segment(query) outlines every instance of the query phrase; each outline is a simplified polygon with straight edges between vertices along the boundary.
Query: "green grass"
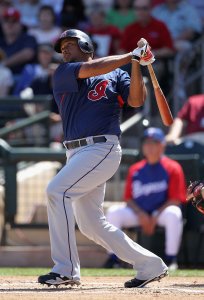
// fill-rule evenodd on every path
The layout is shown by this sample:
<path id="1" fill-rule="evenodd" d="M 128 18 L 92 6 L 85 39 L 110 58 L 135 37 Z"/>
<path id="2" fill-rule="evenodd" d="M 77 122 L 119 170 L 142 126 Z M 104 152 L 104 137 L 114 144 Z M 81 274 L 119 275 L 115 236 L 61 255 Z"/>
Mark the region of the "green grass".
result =
<path id="1" fill-rule="evenodd" d="M 85 276 L 101 277 L 102 276 L 128 276 L 133 277 L 135 276 L 135 272 L 131 269 L 106 269 L 98 268 L 100 269 L 92 268 L 83 268 L 82 267 L 81 272 L 82 277 Z M 46 268 L 0 268 L 0 276 L 38 276 L 50 272 L 50 269 Z M 204 270 L 192 269 L 190 270 L 186 269 L 182 269 L 184 270 L 179 270 L 170 272 L 170 276 L 175 277 L 204 277 Z"/>

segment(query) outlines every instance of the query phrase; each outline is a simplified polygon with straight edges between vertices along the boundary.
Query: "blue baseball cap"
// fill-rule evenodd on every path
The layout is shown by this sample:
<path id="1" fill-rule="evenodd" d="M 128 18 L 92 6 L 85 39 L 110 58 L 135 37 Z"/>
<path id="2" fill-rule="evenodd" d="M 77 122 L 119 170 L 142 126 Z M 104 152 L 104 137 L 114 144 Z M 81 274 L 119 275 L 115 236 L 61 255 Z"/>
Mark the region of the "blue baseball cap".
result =
<path id="1" fill-rule="evenodd" d="M 160 143 L 165 143 L 165 136 L 163 131 L 159 128 L 153 127 L 149 127 L 149 128 L 145 130 L 143 136 L 143 140 L 147 138 L 149 138 L 155 141 L 162 142 Z"/>

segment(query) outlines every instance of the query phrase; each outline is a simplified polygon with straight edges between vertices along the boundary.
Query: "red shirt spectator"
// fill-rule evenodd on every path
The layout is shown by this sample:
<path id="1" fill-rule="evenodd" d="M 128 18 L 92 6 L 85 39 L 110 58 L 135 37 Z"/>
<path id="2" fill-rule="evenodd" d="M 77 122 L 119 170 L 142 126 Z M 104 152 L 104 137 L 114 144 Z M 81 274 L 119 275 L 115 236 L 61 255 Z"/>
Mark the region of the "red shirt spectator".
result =
<path id="1" fill-rule="evenodd" d="M 111 25 L 107 25 L 102 28 L 96 29 L 98 28 L 90 27 L 88 30 L 88 32 L 91 36 L 93 40 L 97 45 L 97 49 L 96 50 L 97 56 L 101 56 L 99 57 L 106 56 L 116 54 L 117 47 L 116 49 L 115 45 L 115 41 L 119 41 L 121 37 L 121 34 L 119 30 L 115 26 Z"/>
<path id="2" fill-rule="evenodd" d="M 165 47 L 169 48 L 173 50 L 173 44 L 170 33 L 165 24 L 164 23 L 153 18 L 151 18 L 149 22 L 145 26 L 141 24 L 138 22 L 136 22 L 126 27 L 124 33 L 123 33 L 121 42 L 120 47 L 121 48 L 126 51 L 132 51 L 136 46 L 137 48 L 137 41 L 142 37 L 146 39 L 149 43 L 150 44 L 153 51 L 161 48 Z"/>
<path id="3" fill-rule="evenodd" d="M 179 112 L 177 116 L 179 118 L 185 121 L 186 121 L 186 134 L 190 134 L 196 132 L 203 132 L 204 130 L 204 96 L 203 94 L 201 95 L 195 95 L 191 97 L 190 96 L 188 101 L 187 101 Z"/>
<path id="4" fill-rule="evenodd" d="M 160 4 L 162 4 L 166 1 L 164 0 L 152 0 L 152 7 L 154 7 Z"/>
<path id="5" fill-rule="evenodd" d="M 95 54 L 96 56 L 101 57 L 110 55 L 115 54 L 117 53 L 121 37 L 121 33 L 118 28 L 112 25 L 110 25 L 106 24 L 106 16 L 105 12 L 104 7 L 98 4 L 96 4 L 87 10 L 87 14 L 89 18 L 90 22 L 90 26 L 86 30 L 96 45 L 96 49 Z"/>
<path id="6" fill-rule="evenodd" d="M 194 95 L 188 98 L 188 100 L 181 109 L 178 113 L 173 123 L 170 128 L 169 132 L 166 136 L 166 142 L 170 144 L 176 144 L 180 142 L 181 138 L 186 139 L 190 139 L 198 142 L 199 143 L 203 143 L 204 127 L 204 94 L 199 94 L 201 95 Z"/>

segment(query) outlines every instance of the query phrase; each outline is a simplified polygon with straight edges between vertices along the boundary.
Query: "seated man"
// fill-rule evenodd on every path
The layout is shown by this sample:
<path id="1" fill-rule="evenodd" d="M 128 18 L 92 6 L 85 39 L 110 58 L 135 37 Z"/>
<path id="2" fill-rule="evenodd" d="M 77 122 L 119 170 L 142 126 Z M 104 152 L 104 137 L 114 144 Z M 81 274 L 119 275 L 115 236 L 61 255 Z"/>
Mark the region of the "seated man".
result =
<path id="1" fill-rule="evenodd" d="M 4 11 L 1 22 L 3 34 L 3 37 L 0 37 L 0 47 L 5 53 L 5 57 L 1 64 L 9 68 L 12 72 L 15 80 L 14 85 L 18 80 L 20 75 L 26 63 L 34 63 L 36 58 L 37 43 L 34 37 L 27 34 L 24 30 L 23 24 L 21 22 L 21 16 L 19 11 L 12 7 L 11 7 Z"/>
<path id="2" fill-rule="evenodd" d="M 166 136 L 166 142 L 169 144 L 178 144 L 184 140 L 193 140 L 204 145 L 204 94 L 200 94 L 198 95 L 194 95 L 188 98 L 188 99 L 184 105 L 178 113 L 172 124 L 168 133 Z"/>
<path id="3" fill-rule="evenodd" d="M 125 194 L 126 205 L 121 206 L 112 206 L 107 212 L 107 220 L 119 228 L 128 228 L 140 225 L 144 234 L 149 235 L 154 234 L 156 225 L 163 226 L 165 230 L 165 256 L 166 262 L 172 270 L 178 268 L 177 261 L 177 256 L 181 240 L 183 227 L 182 214 L 180 204 L 185 201 L 186 193 L 186 186 L 183 171 L 180 165 L 175 161 L 163 155 L 165 148 L 165 137 L 163 131 L 159 128 L 152 127 L 145 130 L 142 146 L 142 151 L 145 158 L 130 167 L 126 181 Z M 117 263 L 117 257 L 111 253 L 105 267 L 110 267 Z"/>

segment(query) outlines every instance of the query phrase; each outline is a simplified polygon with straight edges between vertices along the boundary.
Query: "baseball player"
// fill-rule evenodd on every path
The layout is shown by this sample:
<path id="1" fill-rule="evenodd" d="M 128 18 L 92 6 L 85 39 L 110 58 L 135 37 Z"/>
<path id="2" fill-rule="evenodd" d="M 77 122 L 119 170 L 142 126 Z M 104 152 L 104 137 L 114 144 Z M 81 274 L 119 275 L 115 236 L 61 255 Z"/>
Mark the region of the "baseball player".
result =
<path id="1" fill-rule="evenodd" d="M 143 47 L 134 49 L 132 53 L 93 59 L 94 49 L 92 42 L 86 33 L 73 29 L 69 29 L 62 33 L 55 45 L 55 51 L 61 53 L 64 61 L 56 70 L 53 79 L 53 92 L 62 120 L 64 133 L 67 163 L 52 180 L 47 187 L 48 203 L 48 217 L 51 247 L 51 254 L 54 264 L 51 272 L 38 278 L 39 283 L 57 286 L 61 284 L 72 285 L 80 285 L 80 263 L 76 246 L 75 231 L 75 218 L 81 232 L 89 238 L 105 248 L 114 252 L 118 257 L 132 265 L 137 272 L 137 277 L 125 283 L 125 287 L 129 288 L 136 287 L 141 287 L 152 281 L 160 279 L 167 275 L 168 269 L 162 259 L 134 242 L 121 231 L 106 221 L 103 211 L 103 205 L 106 181 L 113 176 L 119 166 L 121 158 L 121 150 L 119 139 L 121 134 L 119 125 L 120 113 L 120 104 L 125 101 L 134 108 L 143 105 L 146 95 L 146 90 L 141 73 L 140 65 L 148 65 L 155 60 L 146 41 Z M 132 70 L 131 77 L 118 67 L 132 62 Z"/>
<path id="2" fill-rule="evenodd" d="M 128 228 L 140 225 L 143 232 L 147 235 L 153 235 L 157 224 L 165 229 L 165 261 L 168 266 L 169 270 L 174 270 L 178 268 L 177 257 L 182 236 L 183 226 L 181 204 L 185 203 L 186 189 L 185 177 L 182 169 L 179 163 L 169 158 L 164 155 L 165 149 L 165 136 L 162 129 L 155 127 L 149 127 L 143 134 L 141 150 L 144 158 L 130 166 L 126 180 L 124 196 L 127 205 L 113 205 L 108 211 L 106 217 L 109 222 L 119 228 Z M 117 257 L 112 253 L 106 263 L 105 267 L 111 267 L 118 263 Z"/>

